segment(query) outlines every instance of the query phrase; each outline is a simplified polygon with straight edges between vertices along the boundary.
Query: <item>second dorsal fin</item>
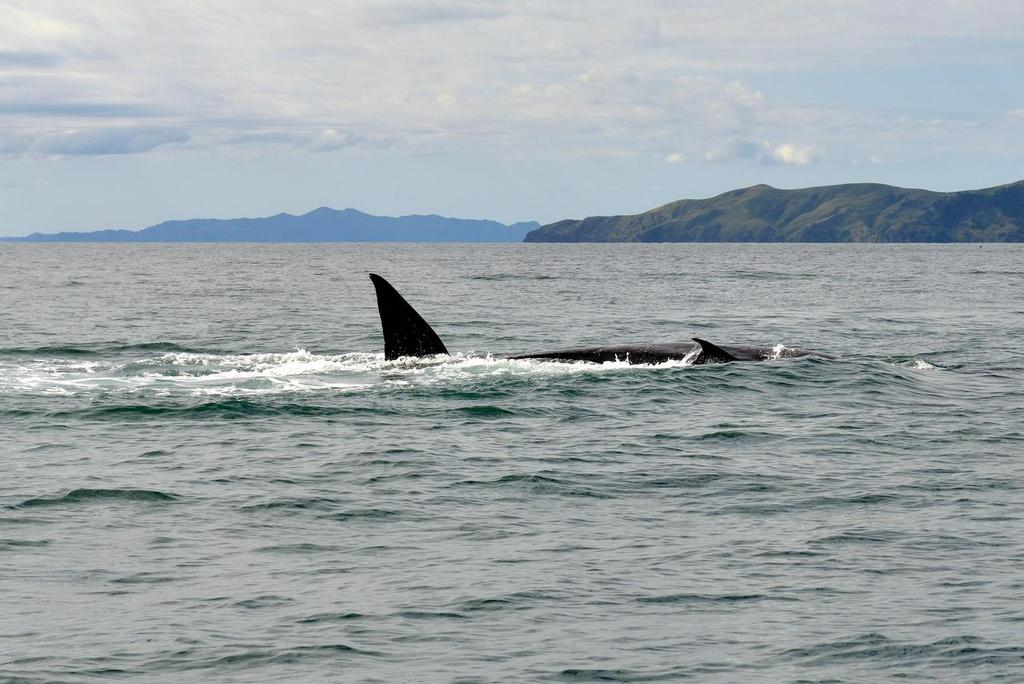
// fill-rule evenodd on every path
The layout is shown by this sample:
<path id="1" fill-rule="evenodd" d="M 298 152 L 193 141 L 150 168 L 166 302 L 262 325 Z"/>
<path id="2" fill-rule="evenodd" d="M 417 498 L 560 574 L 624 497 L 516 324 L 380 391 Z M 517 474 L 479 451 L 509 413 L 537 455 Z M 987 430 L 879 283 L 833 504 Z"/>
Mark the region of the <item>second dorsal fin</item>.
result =
<path id="1" fill-rule="evenodd" d="M 694 361 L 694 364 L 720 363 L 725 363 L 739 360 L 738 358 L 714 344 L 698 338 L 693 339 L 700 347 L 700 351 L 697 357 Z"/>
<path id="2" fill-rule="evenodd" d="M 385 359 L 390 360 L 405 356 L 424 356 L 438 354 L 448 354 L 446 347 L 432 328 L 413 308 L 392 285 L 379 275 L 371 273 L 369 276 L 375 287 L 378 307 L 384 337 Z"/>

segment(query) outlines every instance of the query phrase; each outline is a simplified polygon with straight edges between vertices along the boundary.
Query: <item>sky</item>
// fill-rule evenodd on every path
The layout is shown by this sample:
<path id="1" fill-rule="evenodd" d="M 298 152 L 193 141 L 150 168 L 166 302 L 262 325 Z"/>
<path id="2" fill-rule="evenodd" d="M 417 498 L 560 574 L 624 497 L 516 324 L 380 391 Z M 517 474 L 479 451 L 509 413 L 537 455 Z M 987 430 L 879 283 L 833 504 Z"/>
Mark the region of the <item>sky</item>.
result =
<path id="1" fill-rule="evenodd" d="M 635 213 L 678 199 L 704 197 L 757 183 L 793 187 L 869 181 L 946 191 L 987 187 L 1024 179 L 1024 5 L 1017 0 L 675 0 L 399 0 L 311 2 L 198 0 L 0 0 L 0 235 L 147 226 L 169 219 L 300 214 L 324 205 L 386 215 L 424 213 L 510 222 Z"/>

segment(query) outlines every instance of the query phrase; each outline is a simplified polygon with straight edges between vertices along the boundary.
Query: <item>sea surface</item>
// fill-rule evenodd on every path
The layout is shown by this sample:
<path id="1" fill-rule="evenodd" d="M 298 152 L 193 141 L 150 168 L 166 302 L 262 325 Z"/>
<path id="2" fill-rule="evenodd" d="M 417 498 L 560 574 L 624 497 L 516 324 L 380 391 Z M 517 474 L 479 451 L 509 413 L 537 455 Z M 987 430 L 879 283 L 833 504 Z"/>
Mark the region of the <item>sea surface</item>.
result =
<path id="1" fill-rule="evenodd" d="M 74 245 L 0 244 L 0 682 L 605 682 L 672 681 L 729 682 L 1024 681 L 1024 247 L 992 245 Z M 811 348 L 838 356 L 717 365 L 597 365 L 503 360 L 504 355 L 584 344 L 685 341 L 695 336 L 719 343 Z M 385 361 L 369 271 L 386 276 L 438 331 L 453 357 Z"/>

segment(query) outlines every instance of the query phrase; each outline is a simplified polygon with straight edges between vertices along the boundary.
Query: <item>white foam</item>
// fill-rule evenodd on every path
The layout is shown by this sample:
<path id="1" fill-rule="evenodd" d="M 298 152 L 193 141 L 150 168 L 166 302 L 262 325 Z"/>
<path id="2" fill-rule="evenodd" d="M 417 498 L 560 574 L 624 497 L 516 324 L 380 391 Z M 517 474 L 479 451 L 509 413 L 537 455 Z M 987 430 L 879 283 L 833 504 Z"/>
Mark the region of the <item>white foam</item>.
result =
<path id="1" fill-rule="evenodd" d="M 0 387 L 36 394 L 69 395 L 102 391 L 155 391 L 160 394 L 228 395 L 333 390 L 349 391 L 369 387 L 372 383 L 347 377 L 367 364 L 348 355 L 337 357 L 315 355 L 301 349 L 294 352 L 244 355 L 170 354 L 130 361 L 72 361 L 61 359 L 39 359 L 0 367 Z"/>
<path id="2" fill-rule="evenodd" d="M 140 359 L 89 360 L 39 359 L 0 367 L 0 387 L 26 393 L 64 396 L 103 392 L 151 392 L 161 395 L 227 396 L 300 392 L 345 392 L 365 390 L 376 385 L 398 387 L 411 385 L 458 384 L 483 378 L 550 377 L 633 371 L 644 368 L 672 368 L 692 365 L 697 349 L 682 359 L 656 364 L 630 364 L 626 358 L 600 364 L 532 359 L 506 359 L 472 353 L 386 360 L 382 353 L 313 354 L 303 348 L 284 353 L 226 354 L 167 353 Z"/>
<path id="3" fill-rule="evenodd" d="M 699 345 L 695 345 L 691 351 L 681 360 L 681 365 L 688 366 L 693 365 L 699 355 L 701 351 L 701 347 Z"/>

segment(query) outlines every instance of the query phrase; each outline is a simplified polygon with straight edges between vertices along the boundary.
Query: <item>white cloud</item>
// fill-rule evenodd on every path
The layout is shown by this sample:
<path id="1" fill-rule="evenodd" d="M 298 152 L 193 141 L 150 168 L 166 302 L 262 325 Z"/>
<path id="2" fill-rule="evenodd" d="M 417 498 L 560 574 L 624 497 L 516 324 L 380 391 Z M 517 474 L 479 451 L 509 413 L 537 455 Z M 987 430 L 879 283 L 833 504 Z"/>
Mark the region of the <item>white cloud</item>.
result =
<path id="1" fill-rule="evenodd" d="M 15 67 L 52 67 L 57 65 L 61 61 L 61 57 L 58 55 L 40 51 L 30 50 L 0 50 L 0 69 Z"/>
<path id="2" fill-rule="evenodd" d="M 702 156 L 705 161 L 715 163 L 730 162 L 740 160 L 755 160 L 763 164 L 806 165 L 817 161 L 817 153 L 814 146 L 789 142 L 783 143 L 774 143 L 767 141 L 734 140 L 726 144 L 705 150 Z"/>
<path id="3" fill-rule="evenodd" d="M 0 13 L 0 154 L 48 154 L 60 147 L 86 153 L 143 153 L 170 145 L 162 137 L 128 131 L 175 131 L 174 147 L 234 147 L 252 155 L 260 146 L 304 152 L 386 144 L 417 152 L 467 151 L 477 154 L 543 158 L 649 156 L 653 158 L 716 161 L 756 159 L 765 163 L 808 164 L 823 150 L 853 158 L 942 138 L 966 145 L 996 137 L 991 126 L 971 127 L 954 120 L 923 127 L 894 113 L 797 106 L 751 85 L 766 70 L 823 68 L 945 58 L 951 40 L 1024 39 L 1024 14 L 1010 2 L 938 0 L 926 6 L 869 0 L 787 0 L 753 5 L 739 0 L 638 0 L 627 5 L 611 0 L 553 5 L 545 0 L 379 0 L 372 3 L 350 0 L 301 8 L 283 0 L 154 3 L 125 0 L 7 0 Z M 111 129 L 105 144 L 97 130 Z"/>
<path id="4" fill-rule="evenodd" d="M 666 155 L 663 161 L 667 164 L 679 164 L 683 163 L 687 160 L 684 155 L 678 152 L 674 152 Z"/>
<path id="5" fill-rule="evenodd" d="M 337 131 L 333 129 L 325 129 L 313 140 L 308 149 L 312 151 L 330 151 L 344 148 L 352 145 L 354 141 L 353 137 Z"/>
<path id="6" fill-rule="evenodd" d="M 429 24 L 453 21 L 467 21 L 481 19 L 491 19 L 506 15 L 505 3 L 480 0 L 471 3 L 454 0 L 443 1 L 433 0 L 418 0 L 414 2 L 405 1 L 368 3 L 364 9 L 363 24 L 372 27 L 382 25 L 406 25 Z"/>
<path id="7" fill-rule="evenodd" d="M 21 43 L 38 45 L 80 36 L 81 28 L 73 21 L 67 21 L 61 18 L 55 7 L 40 6 L 36 3 L 10 2 L 0 8 L 0 25 L 5 26 L 5 33 L 22 37 Z"/>
<path id="8" fill-rule="evenodd" d="M 33 153 L 49 156 L 94 155 L 112 155 L 148 152 L 164 145 L 186 143 L 190 137 L 187 132 L 173 128 L 143 128 L 127 127 L 119 128 L 106 127 L 97 129 L 71 130 L 36 137 L 28 147 Z"/>
<path id="9" fill-rule="evenodd" d="M 735 161 L 741 159 L 752 159 L 757 157 L 762 151 L 766 144 L 747 140 L 734 140 L 706 150 L 703 155 L 703 159 L 708 162 L 718 163 Z"/>
<path id="10" fill-rule="evenodd" d="M 812 163 L 815 159 L 815 152 L 813 147 L 805 145 L 801 145 L 790 143 L 783 143 L 772 148 L 768 158 L 777 163 L 789 165 L 804 165 Z"/>

